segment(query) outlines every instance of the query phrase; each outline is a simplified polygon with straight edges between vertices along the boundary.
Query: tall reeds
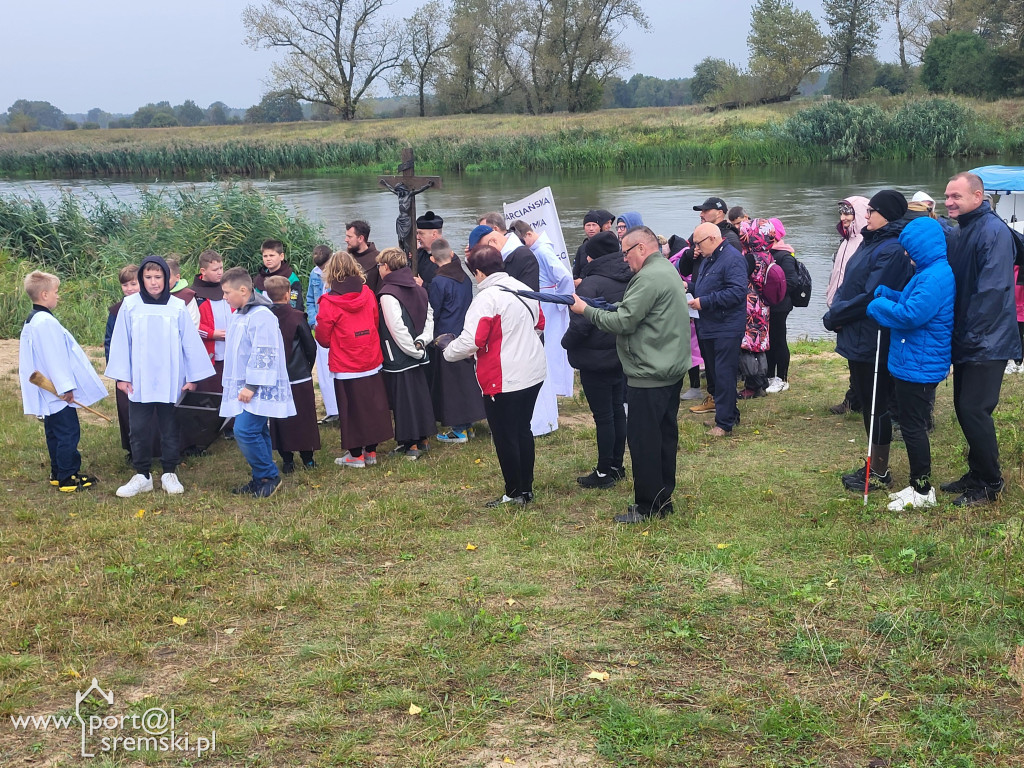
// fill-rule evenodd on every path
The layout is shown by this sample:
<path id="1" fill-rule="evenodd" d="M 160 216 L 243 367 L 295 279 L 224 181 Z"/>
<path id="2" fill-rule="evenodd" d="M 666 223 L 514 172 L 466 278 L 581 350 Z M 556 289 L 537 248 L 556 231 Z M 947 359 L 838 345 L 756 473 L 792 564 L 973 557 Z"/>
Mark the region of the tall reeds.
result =
<path id="1" fill-rule="evenodd" d="M 515 120 L 503 115 L 496 130 L 492 125 L 499 117 L 478 116 L 480 131 L 472 130 L 472 118 L 433 119 L 427 129 L 396 128 L 392 135 L 327 138 L 326 128 L 317 133 L 272 133 L 273 128 L 250 129 L 236 136 L 222 132 L 154 133 L 101 141 L 93 137 L 66 139 L 67 144 L 13 140 L 0 143 L 0 174 L 41 177 L 260 176 L 279 171 L 321 169 L 337 172 L 393 169 L 403 146 L 412 145 L 421 169 L 455 172 L 476 171 L 677 168 L 714 165 L 764 165 L 867 158 L 902 158 L 991 154 L 1016 149 L 1024 142 L 1020 131 L 1009 125 L 981 122 L 972 108 L 948 99 L 908 100 L 896 109 L 884 109 L 872 103 L 823 102 L 775 121 L 745 117 L 745 113 L 629 121 L 630 110 L 617 111 L 618 122 L 544 118 Z"/>

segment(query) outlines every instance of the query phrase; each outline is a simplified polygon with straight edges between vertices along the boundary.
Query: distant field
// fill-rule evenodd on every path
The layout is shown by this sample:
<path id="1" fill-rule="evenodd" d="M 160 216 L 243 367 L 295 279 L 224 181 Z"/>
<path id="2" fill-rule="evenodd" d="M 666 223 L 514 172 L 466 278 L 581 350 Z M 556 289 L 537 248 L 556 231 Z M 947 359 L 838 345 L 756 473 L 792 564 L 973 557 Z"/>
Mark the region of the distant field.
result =
<path id="1" fill-rule="evenodd" d="M 462 172 L 537 169 L 688 167 L 714 165 L 766 165 L 873 157 L 899 159 L 911 157 L 994 155 L 1024 149 L 1023 101 L 980 102 L 892 98 L 852 104 L 804 102 L 710 113 L 697 106 L 603 111 L 579 115 L 467 115 L 328 123 L 308 122 L 281 124 L 0 134 L 0 175 L 27 177 L 115 176 L 160 174 L 169 176 L 250 175 L 292 170 L 341 171 L 394 168 L 401 147 L 414 146 L 421 169 Z"/>

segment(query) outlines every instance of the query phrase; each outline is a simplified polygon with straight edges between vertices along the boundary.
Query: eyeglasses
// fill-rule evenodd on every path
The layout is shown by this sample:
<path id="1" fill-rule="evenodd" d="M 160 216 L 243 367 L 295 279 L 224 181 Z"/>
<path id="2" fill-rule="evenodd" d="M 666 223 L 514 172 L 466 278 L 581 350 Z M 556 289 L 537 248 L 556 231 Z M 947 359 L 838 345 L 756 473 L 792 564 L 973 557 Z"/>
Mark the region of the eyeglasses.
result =
<path id="1" fill-rule="evenodd" d="M 623 230 L 627 229 L 627 225 L 623 223 L 619 223 L 615 228 Z"/>
<path id="2" fill-rule="evenodd" d="M 630 251 L 639 246 L 643 244 L 642 242 L 638 242 L 623 251 L 623 258 L 625 259 L 628 255 Z"/>
<path id="3" fill-rule="evenodd" d="M 867 215 L 871 215 L 872 213 L 876 212 L 876 210 L 870 207 L 866 208 Z"/>
<path id="4" fill-rule="evenodd" d="M 697 241 L 695 241 L 694 245 L 697 246 L 701 245 L 704 242 L 711 239 L 714 239 L 714 236 L 709 236 Z"/>

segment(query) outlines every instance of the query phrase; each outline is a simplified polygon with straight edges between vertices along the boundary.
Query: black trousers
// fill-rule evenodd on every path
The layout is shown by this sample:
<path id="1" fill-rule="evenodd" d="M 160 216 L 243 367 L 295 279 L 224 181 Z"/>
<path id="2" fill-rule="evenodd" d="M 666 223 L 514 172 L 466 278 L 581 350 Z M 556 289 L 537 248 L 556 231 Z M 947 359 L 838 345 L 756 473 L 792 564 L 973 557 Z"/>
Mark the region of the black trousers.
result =
<path id="1" fill-rule="evenodd" d="M 852 363 L 848 362 L 848 369 L 849 373 L 848 382 L 848 388 L 844 400 L 850 405 L 850 409 L 858 412 L 863 411 L 863 405 L 860 400 L 858 395 L 854 388 L 853 379 Z"/>
<path id="2" fill-rule="evenodd" d="M 541 384 L 539 383 L 526 389 L 483 398 L 485 411 L 505 485 L 505 495 L 513 498 L 533 490 L 535 454 L 534 437 L 531 430 L 531 420 Z"/>
<path id="3" fill-rule="evenodd" d="M 153 442 L 151 427 L 155 418 L 160 431 L 161 463 L 165 473 L 174 473 L 180 461 L 179 431 L 177 421 L 176 406 L 172 403 L 145 403 L 129 402 L 129 416 L 132 465 L 137 473 L 149 475 L 152 464 Z"/>
<path id="4" fill-rule="evenodd" d="M 673 385 L 652 388 L 626 387 L 626 398 L 628 405 L 627 434 L 634 480 L 635 502 L 641 515 L 655 513 L 666 508 L 671 509 L 671 498 L 675 487 L 676 457 L 678 449 L 678 413 L 682 380 Z M 735 397 L 735 386 L 730 386 L 733 392 Z"/>
<path id="5" fill-rule="evenodd" d="M 887 358 L 887 345 L 883 340 L 883 348 L 880 356 L 877 383 L 874 374 L 874 362 L 861 362 L 849 361 L 852 385 L 857 398 L 862 405 L 861 412 L 866 433 L 870 434 L 873 388 L 875 391 L 875 417 L 873 435 L 874 444 L 882 446 L 890 444 L 892 436 L 891 420 L 889 410 L 890 378 L 886 362 Z"/>
<path id="6" fill-rule="evenodd" d="M 580 369 L 580 379 L 582 388 L 595 421 L 598 453 L 597 470 L 606 475 L 612 467 L 622 468 L 626 441 L 625 386 L 625 377 L 621 369 L 610 371 L 597 371 Z"/>
<path id="7" fill-rule="evenodd" d="M 768 366 L 767 377 L 779 377 L 784 381 L 788 381 L 788 373 L 791 357 L 787 339 L 787 323 L 790 312 L 771 312 L 769 318 L 769 348 L 766 353 Z"/>
<path id="8" fill-rule="evenodd" d="M 953 396 L 956 415 L 968 444 L 968 464 L 972 474 L 982 483 L 992 486 L 998 486 L 1002 480 L 997 440 L 992 413 L 998 402 L 1006 360 L 971 363 L 953 364 Z"/>
<path id="9" fill-rule="evenodd" d="M 44 417 L 44 431 L 50 460 L 51 474 L 53 478 L 59 481 L 68 479 L 71 475 L 78 474 L 81 468 L 81 458 L 78 448 L 80 437 L 80 425 L 77 408 L 68 406 L 53 414 Z"/>
<path id="10" fill-rule="evenodd" d="M 737 392 L 736 385 L 739 367 L 739 357 L 741 349 L 742 335 L 730 338 L 705 339 L 702 346 L 702 354 L 704 358 L 708 390 L 715 402 L 715 423 L 719 427 L 729 432 L 739 421 L 739 412 L 737 408 Z"/>
<path id="11" fill-rule="evenodd" d="M 907 452 L 910 469 L 910 483 L 919 493 L 927 493 L 931 486 L 931 464 L 930 443 L 928 434 L 937 383 L 922 384 L 904 381 L 892 376 L 895 389 L 895 396 L 898 407 L 903 438 Z"/>

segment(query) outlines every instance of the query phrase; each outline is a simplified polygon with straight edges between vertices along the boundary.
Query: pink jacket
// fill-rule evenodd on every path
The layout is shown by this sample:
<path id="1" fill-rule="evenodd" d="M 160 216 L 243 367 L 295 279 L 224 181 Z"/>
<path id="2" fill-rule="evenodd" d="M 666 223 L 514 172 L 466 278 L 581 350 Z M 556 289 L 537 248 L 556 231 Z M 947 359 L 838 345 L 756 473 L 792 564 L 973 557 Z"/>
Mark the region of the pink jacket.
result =
<path id="1" fill-rule="evenodd" d="M 861 196 L 851 196 L 843 200 L 854 208 L 854 221 L 840 244 L 835 256 L 826 292 L 826 303 L 830 308 L 837 289 L 842 283 L 849 260 L 859 247 L 863 240 L 862 232 L 866 225 L 868 216 L 867 209 L 869 200 Z"/>

